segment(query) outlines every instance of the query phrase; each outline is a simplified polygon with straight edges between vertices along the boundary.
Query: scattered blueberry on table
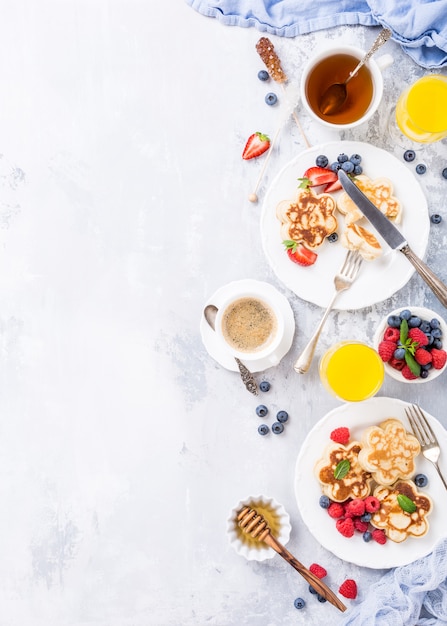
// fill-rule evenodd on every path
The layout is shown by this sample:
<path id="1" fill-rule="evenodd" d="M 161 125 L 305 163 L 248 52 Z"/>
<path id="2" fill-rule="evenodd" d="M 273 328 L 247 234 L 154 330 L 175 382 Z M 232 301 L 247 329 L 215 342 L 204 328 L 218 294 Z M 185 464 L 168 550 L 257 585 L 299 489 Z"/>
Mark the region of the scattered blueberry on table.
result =
<path id="1" fill-rule="evenodd" d="M 305 600 L 299 597 L 294 600 L 294 605 L 296 609 L 303 609 L 305 605 Z"/>
<path id="2" fill-rule="evenodd" d="M 411 162 L 415 160 L 416 154 L 414 150 L 406 150 L 403 156 L 405 161 L 410 162 Z"/>
<path id="3" fill-rule="evenodd" d="M 278 412 L 276 417 L 277 417 L 278 422 L 283 423 L 284 423 L 288 420 L 289 416 L 287 412 L 287 411 L 282 410 Z"/>
<path id="4" fill-rule="evenodd" d="M 265 70 L 260 70 L 258 73 L 258 79 L 262 81 L 268 81 L 270 77 L 267 71 Z"/>
<path id="5" fill-rule="evenodd" d="M 256 408 L 256 414 L 260 417 L 264 417 L 266 416 L 268 412 L 268 408 L 264 405 L 258 405 Z"/>
<path id="6" fill-rule="evenodd" d="M 425 174 L 427 169 L 425 164 L 418 164 L 415 169 L 417 174 L 421 175 Z"/>
<path id="7" fill-rule="evenodd" d="M 258 433 L 263 436 L 267 435 L 269 431 L 269 427 L 265 424 L 263 424 L 258 427 Z"/>
<path id="8" fill-rule="evenodd" d="M 277 422 L 275 422 L 272 426 L 272 432 L 275 434 L 280 434 L 284 431 L 284 427 L 283 423 Z"/>
<path id="9" fill-rule="evenodd" d="M 270 386 L 271 386 L 269 382 L 264 380 L 263 382 L 262 380 L 259 386 L 259 387 L 262 392 L 267 392 L 270 390 Z"/>
<path id="10" fill-rule="evenodd" d="M 271 92 L 269 92 L 265 97 L 265 102 L 270 106 L 272 106 L 276 104 L 277 102 L 277 97 L 275 93 Z"/>
<path id="11" fill-rule="evenodd" d="M 414 481 L 416 485 L 416 486 L 421 488 L 427 486 L 428 482 L 428 479 L 426 475 L 421 473 L 415 476 Z"/>
<path id="12" fill-rule="evenodd" d="M 442 176 L 447 179 L 447 167 L 443 169 L 442 172 Z"/>
<path id="13" fill-rule="evenodd" d="M 432 214 L 430 218 L 431 222 L 434 224 L 440 224 L 442 220 L 442 216 L 438 214 Z"/>

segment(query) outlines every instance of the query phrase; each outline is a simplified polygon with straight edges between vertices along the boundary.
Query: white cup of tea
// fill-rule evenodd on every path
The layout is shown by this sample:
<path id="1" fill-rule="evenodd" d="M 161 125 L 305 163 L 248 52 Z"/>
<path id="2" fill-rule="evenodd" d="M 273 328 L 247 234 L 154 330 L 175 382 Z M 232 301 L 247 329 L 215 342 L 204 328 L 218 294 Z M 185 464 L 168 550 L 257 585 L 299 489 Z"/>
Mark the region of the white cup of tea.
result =
<path id="1" fill-rule="evenodd" d="M 223 348 L 230 352 L 233 356 L 244 361 L 251 361 L 265 359 L 276 365 L 278 361 L 277 352 L 283 338 L 285 330 L 284 318 L 280 311 L 276 302 L 265 295 L 254 292 L 244 292 L 232 296 L 220 305 L 216 316 L 215 331 Z"/>
<path id="2" fill-rule="evenodd" d="M 332 83 L 343 83 L 365 54 L 363 50 L 354 46 L 347 45 L 327 48 L 321 51 L 308 60 L 302 72 L 300 87 L 301 99 L 303 105 L 311 117 L 328 128 L 342 130 L 354 128 L 368 121 L 376 111 L 382 99 L 383 93 L 383 82 L 382 71 L 394 62 L 392 55 L 386 54 L 376 60 L 372 57 L 347 84 L 347 98 L 343 105 L 332 114 L 325 114 L 319 108 L 323 94 Z"/>

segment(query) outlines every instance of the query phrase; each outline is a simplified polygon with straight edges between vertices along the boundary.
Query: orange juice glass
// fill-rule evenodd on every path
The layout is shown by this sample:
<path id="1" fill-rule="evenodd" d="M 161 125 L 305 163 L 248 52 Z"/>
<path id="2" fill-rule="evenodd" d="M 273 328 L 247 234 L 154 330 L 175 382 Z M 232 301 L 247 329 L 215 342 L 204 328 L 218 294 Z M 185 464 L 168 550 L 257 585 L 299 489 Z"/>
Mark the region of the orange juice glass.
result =
<path id="1" fill-rule="evenodd" d="M 343 341 L 333 346 L 322 356 L 319 366 L 319 371 L 321 380 L 326 389 L 340 400 L 351 402 L 363 401 L 375 395 L 382 386 L 384 378 L 384 366 L 381 358 L 375 349 L 365 344 L 355 341 Z"/>
<path id="2" fill-rule="evenodd" d="M 431 143 L 447 137 L 447 76 L 432 74 L 423 77 L 418 80 L 401 94 L 396 106 L 396 122 L 402 133 L 411 140 L 422 143 Z"/>

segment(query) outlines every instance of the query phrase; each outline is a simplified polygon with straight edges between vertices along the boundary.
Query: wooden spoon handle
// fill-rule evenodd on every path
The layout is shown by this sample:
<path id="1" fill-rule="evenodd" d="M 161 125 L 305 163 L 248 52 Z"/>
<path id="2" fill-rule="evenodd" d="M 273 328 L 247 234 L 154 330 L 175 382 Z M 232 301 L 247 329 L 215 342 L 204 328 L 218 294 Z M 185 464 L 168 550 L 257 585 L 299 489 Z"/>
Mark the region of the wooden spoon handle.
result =
<path id="1" fill-rule="evenodd" d="M 264 539 L 264 541 L 289 563 L 292 567 L 300 573 L 306 581 L 310 583 L 317 592 L 342 612 L 346 611 L 347 608 L 325 583 L 309 570 L 301 563 L 279 542 L 269 533 Z"/>

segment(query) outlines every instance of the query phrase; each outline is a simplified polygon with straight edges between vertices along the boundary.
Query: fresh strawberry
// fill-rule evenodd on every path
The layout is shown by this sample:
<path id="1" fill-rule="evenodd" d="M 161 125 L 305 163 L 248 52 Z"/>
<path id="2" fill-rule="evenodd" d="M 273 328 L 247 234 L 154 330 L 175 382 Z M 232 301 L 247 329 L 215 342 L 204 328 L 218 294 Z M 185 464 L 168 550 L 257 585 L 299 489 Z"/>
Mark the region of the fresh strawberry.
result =
<path id="1" fill-rule="evenodd" d="M 346 579 L 342 584 L 339 589 L 339 593 L 345 597 L 349 599 L 355 599 L 357 596 L 357 586 L 356 582 L 352 579 Z"/>
<path id="2" fill-rule="evenodd" d="M 244 148 L 242 155 L 242 159 L 248 160 L 257 157 L 261 155 L 269 149 L 270 145 L 270 140 L 268 136 L 260 132 L 256 132 L 251 135 L 248 139 Z"/>
<path id="3" fill-rule="evenodd" d="M 317 254 L 294 241 L 290 240 L 283 241 L 287 254 L 292 261 L 302 266 L 309 266 L 314 264 L 317 259 Z"/>
<path id="4" fill-rule="evenodd" d="M 338 183 L 338 177 L 336 173 L 331 170 L 316 166 L 314 166 L 307 169 L 304 173 L 303 178 L 297 179 L 301 181 L 300 187 L 305 188 L 331 184 L 337 181 Z"/>
<path id="5" fill-rule="evenodd" d="M 324 193 L 329 193 L 337 191 L 341 189 L 342 189 L 342 187 L 341 183 L 338 178 L 335 181 L 326 185 L 323 190 Z"/>

